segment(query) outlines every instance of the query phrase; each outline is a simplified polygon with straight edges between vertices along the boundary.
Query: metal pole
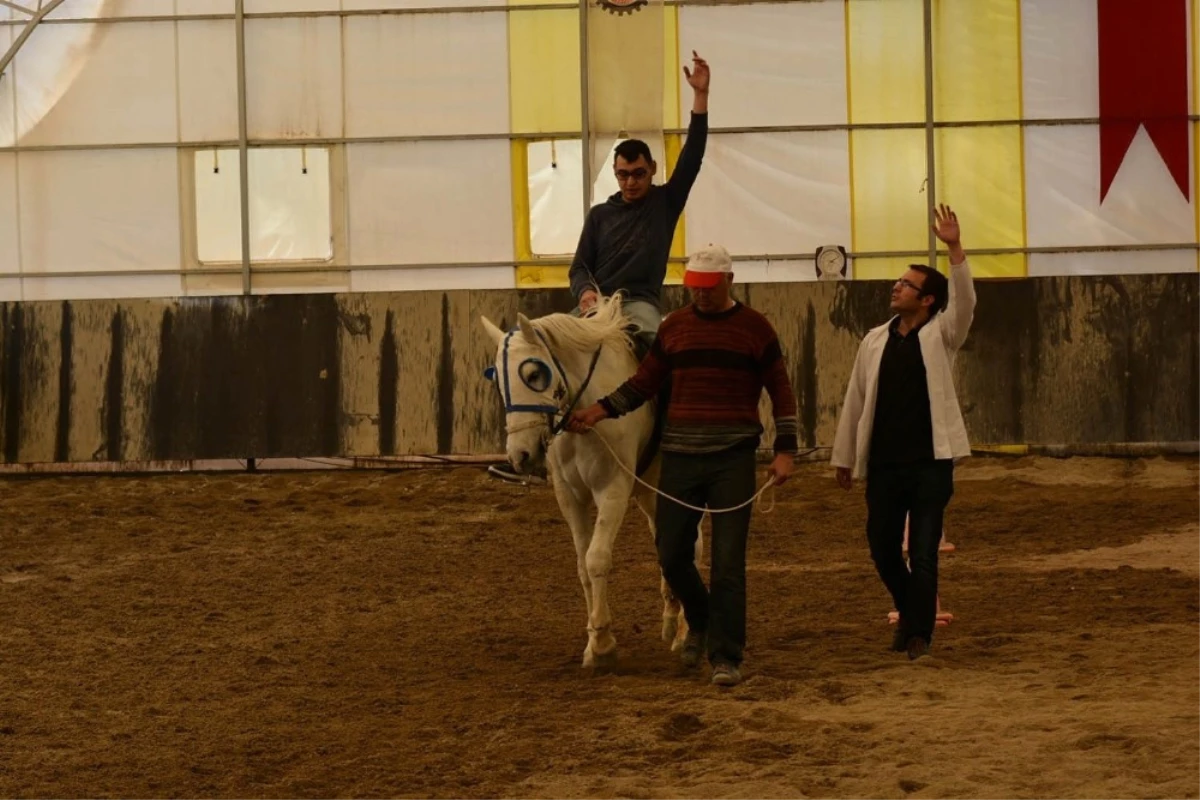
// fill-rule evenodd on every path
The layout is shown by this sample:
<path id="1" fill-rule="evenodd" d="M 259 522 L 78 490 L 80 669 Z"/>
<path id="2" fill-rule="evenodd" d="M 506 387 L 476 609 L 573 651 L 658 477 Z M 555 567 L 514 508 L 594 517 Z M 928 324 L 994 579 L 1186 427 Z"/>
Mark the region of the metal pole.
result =
<path id="1" fill-rule="evenodd" d="M 316 136 L 301 138 L 280 138 L 258 137 L 249 139 L 249 147 L 286 147 L 438 141 L 541 141 L 574 139 L 577 135 L 576 130 L 529 133 L 500 132 L 455 134 L 404 134 L 369 136 Z M 41 144 L 0 146 L 0 153 L 178 148 L 205 150 L 237 148 L 239 143 L 236 138 L 225 140 L 182 141 L 169 140 L 97 143 Z M 862 123 L 750 126 L 710 126 L 708 135 L 731 134 L 793 133 L 874 130 L 925 130 L 925 121 L 897 123 Z M 938 120 L 933 123 L 934 130 L 988 127 L 1037 128 L 1063 126 L 1096 126 L 1100 118 L 1071 117 L 1067 118 L 964 120 Z M 663 128 L 663 134 L 686 134 L 687 128 Z M 1189 114 L 1186 118 L 1189 123 L 1200 123 L 1200 114 Z"/>
<path id="2" fill-rule="evenodd" d="M 934 73 L 933 50 L 933 0 L 924 0 L 925 90 L 925 127 L 927 170 L 926 184 L 928 192 L 929 209 L 936 208 L 937 200 L 934 113 Z M 932 230 L 931 218 L 927 215 L 928 249 L 929 266 L 936 268 L 937 239 Z"/>
<path id="3" fill-rule="evenodd" d="M 583 191 L 583 211 L 585 219 L 591 206 L 592 192 L 594 179 L 591 158 L 590 115 L 589 66 L 588 51 L 588 0 L 579 0 L 579 10 L 581 93 L 581 140 Z"/>
<path id="4" fill-rule="evenodd" d="M 250 252 L 250 231 L 248 143 L 247 96 L 245 29 L 244 0 L 235 0 L 235 20 L 237 63 L 237 88 L 238 108 L 241 218 L 242 284 L 243 294 L 247 295 L 251 294 Z"/>

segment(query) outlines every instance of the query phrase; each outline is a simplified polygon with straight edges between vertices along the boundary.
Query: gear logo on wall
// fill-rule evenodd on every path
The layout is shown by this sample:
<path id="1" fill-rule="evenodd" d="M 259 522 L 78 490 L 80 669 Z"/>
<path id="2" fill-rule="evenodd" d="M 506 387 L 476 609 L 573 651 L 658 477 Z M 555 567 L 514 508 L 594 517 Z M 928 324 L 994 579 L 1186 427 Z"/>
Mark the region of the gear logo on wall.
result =
<path id="1" fill-rule="evenodd" d="M 612 14 L 620 16 L 633 14 L 636 11 L 648 4 L 648 0 L 597 0 L 600 7 Z"/>

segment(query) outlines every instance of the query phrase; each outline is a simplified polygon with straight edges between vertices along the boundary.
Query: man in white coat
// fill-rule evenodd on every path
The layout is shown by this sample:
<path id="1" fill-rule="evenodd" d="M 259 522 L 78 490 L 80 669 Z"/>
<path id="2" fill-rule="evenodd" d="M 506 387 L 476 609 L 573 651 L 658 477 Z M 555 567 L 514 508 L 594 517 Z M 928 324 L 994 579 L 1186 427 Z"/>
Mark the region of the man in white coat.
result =
<path id="1" fill-rule="evenodd" d="M 925 265 L 912 265 L 892 288 L 890 321 L 868 332 L 860 345 L 840 416 L 831 459 L 840 485 L 849 490 L 855 478 L 866 478 L 867 536 L 872 559 L 901 616 L 891 647 L 915 660 L 929 653 L 937 609 L 938 546 L 941 538 L 944 510 L 953 493 L 953 462 L 971 452 L 952 378 L 953 359 L 966 338 L 973 318 L 976 296 L 955 213 L 945 205 L 935 210 L 934 234 L 949 248 L 950 278 Z M 909 523 L 908 566 L 902 554 L 906 517 Z"/>

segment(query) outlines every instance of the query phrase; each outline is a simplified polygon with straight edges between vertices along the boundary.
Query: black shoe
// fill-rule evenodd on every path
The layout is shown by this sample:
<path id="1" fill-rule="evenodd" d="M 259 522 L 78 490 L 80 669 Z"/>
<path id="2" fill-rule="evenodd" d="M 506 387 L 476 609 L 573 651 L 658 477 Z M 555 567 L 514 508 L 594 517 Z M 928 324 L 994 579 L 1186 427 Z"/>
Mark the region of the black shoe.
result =
<path id="1" fill-rule="evenodd" d="M 930 653 L 930 642 L 923 637 L 919 636 L 913 636 L 908 639 L 906 650 L 910 660 L 915 661 L 923 657 L 929 657 Z"/>
<path id="2" fill-rule="evenodd" d="M 902 625 L 897 624 L 893 633 L 892 641 L 889 649 L 894 652 L 906 652 L 908 645 L 908 637 Z"/>
<path id="3" fill-rule="evenodd" d="M 512 483 L 528 485 L 543 485 L 547 484 L 546 472 L 544 467 L 528 474 L 517 473 L 508 462 L 488 466 L 487 472 L 489 476 Z"/>
<path id="4" fill-rule="evenodd" d="M 682 664 L 689 669 L 698 666 L 703 658 L 706 640 L 705 633 L 689 630 L 682 646 L 680 656 Z"/>
<path id="5" fill-rule="evenodd" d="M 711 678 L 711 682 L 715 685 L 723 687 L 731 687 L 740 683 L 742 679 L 739 667 L 728 662 L 718 661 L 713 664 L 713 669 Z"/>

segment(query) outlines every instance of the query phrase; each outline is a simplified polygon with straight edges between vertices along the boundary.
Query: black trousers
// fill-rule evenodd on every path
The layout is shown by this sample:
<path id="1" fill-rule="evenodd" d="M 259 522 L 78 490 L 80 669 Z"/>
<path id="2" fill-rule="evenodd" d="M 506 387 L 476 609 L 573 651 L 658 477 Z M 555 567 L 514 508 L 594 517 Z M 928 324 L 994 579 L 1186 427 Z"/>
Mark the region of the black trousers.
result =
<path id="1" fill-rule="evenodd" d="M 879 575 L 891 595 L 907 637 L 920 636 L 931 642 L 936 620 L 938 584 L 938 549 L 942 533 L 944 511 L 953 494 L 953 462 L 949 460 L 927 460 L 903 464 L 871 466 L 868 471 L 866 498 L 868 509 L 867 534 L 871 555 Z M 902 550 L 906 515 L 909 523 L 908 566 L 905 562 Z"/>
<path id="2" fill-rule="evenodd" d="M 712 514 L 712 527 L 710 588 L 706 588 L 694 561 L 694 547 L 702 514 L 660 496 L 656 514 L 656 545 L 664 577 L 682 605 L 690 630 L 707 634 L 707 649 L 710 662 L 722 661 L 736 666 L 742 662 L 746 636 L 746 552 L 752 505 L 734 512 Z M 663 453 L 660 487 L 663 492 L 698 507 L 727 508 L 746 502 L 756 491 L 755 442 L 746 445 L 711 454 Z"/>

